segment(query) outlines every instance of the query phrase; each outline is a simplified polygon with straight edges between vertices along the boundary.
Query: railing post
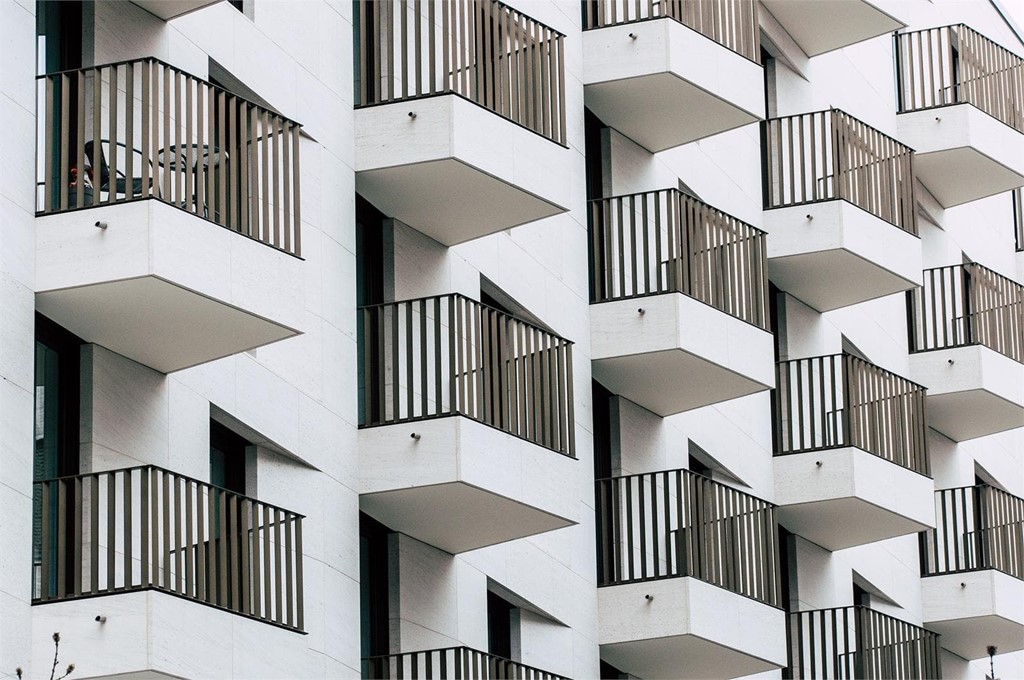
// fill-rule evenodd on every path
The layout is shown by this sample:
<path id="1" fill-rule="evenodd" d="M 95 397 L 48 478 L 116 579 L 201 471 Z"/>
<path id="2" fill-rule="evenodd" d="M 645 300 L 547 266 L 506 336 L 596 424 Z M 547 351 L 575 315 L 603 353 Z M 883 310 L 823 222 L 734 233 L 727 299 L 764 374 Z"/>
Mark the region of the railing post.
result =
<path id="1" fill-rule="evenodd" d="M 867 608 L 860 606 L 853 606 L 855 625 L 854 635 L 855 639 L 854 664 L 854 677 L 860 679 L 869 679 L 866 670 L 869 666 L 867 656 L 868 650 L 872 641 L 869 628 L 870 624 L 870 613 Z"/>
<path id="2" fill-rule="evenodd" d="M 855 441 L 854 432 L 851 427 L 855 422 L 852 416 L 853 407 L 851 383 L 853 378 L 852 356 L 844 353 L 837 356 L 840 366 L 841 393 L 843 398 L 842 419 L 843 440 L 842 445 L 863 447 L 859 441 Z"/>

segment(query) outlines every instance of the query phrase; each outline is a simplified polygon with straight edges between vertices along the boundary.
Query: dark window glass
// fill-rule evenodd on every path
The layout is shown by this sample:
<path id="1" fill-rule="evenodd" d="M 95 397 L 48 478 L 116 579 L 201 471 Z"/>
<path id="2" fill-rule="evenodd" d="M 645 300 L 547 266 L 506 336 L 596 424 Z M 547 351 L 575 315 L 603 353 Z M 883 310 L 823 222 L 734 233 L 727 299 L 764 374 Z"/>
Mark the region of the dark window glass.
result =
<path id="1" fill-rule="evenodd" d="M 391 530 L 367 515 L 360 513 L 360 603 L 361 625 L 361 654 L 362 658 L 389 654 L 389 574 L 388 543 Z M 368 675 L 364 672 L 364 677 L 380 677 L 376 673 Z"/>
<path id="2" fill-rule="evenodd" d="M 488 653 L 507 659 L 511 659 L 512 643 L 512 633 L 511 620 L 512 612 L 515 607 L 510 603 L 494 593 L 488 591 Z"/>
<path id="3" fill-rule="evenodd" d="M 244 496 L 246 492 L 246 448 L 252 444 L 217 421 L 210 420 L 210 479 L 212 484 Z"/>

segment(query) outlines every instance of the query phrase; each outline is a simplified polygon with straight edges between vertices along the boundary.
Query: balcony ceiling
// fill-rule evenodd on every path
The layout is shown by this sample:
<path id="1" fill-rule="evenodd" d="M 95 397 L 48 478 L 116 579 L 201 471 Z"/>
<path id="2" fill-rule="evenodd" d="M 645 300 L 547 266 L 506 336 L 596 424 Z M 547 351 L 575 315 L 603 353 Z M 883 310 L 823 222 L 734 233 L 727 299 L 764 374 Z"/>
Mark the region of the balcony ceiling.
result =
<path id="1" fill-rule="evenodd" d="M 220 2 L 222 0 L 132 0 L 133 3 L 160 18 L 166 21 Z"/>
<path id="2" fill-rule="evenodd" d="M 812 57 L 895 31 L 907 25 L 876 6 L 882 3 L 859 0 L 763 0 L 763 4 L 787 31 L 807 55 Z"/>

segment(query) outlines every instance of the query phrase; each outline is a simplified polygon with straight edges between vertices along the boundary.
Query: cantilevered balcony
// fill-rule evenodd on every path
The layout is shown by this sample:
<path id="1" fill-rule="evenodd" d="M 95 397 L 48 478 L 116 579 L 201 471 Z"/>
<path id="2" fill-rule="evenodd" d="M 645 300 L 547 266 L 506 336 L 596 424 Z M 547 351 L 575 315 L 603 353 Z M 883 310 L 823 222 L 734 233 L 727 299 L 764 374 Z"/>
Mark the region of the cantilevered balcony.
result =
<path id="1" fill-rule="evenodd" d="M 773 384 L 773 342 L 768 327 L 765 233 L 674 189 L 594 200 L 590 205 L 591 257 L 591 334 L 594 377 L 609 389 L 662 416 L 669 415 L 769 389 Z"/>
<path id="2" fill-rule="evenodd" d="M 775 490 L 780 524 L 828 550 L 836 550 L 913 533 L 934 525 L 924 409 L 925 388 L 849 354 L 841 354 L 779 362 L 777 388 L 773 393 Z"/>
<path id="3" fill-rule="evenodd" d="M 566 211 L 570 201 L 572 156 L 567 147 L 564 35 L 496 0 L 408 3 L 403 0 L 360 0 L 355 3 L 356 41 L 355 85 L 356 190 L 385 214 L 397 219 L 445 245 L 453 245 Z"/>
<path id="4" fill-rule="evenodd" d="M 559 675 L 532 667 L 501 657 L 467 647 L 451 647 L 363 658 L 362 663 L 362 677 L 367 680 L 569 680 Z"/>
<path id="5" fill-rule="evenodd" d="M 765 7 L 808 56 L 812 57 L 892 32 L 905 26 L 892 12 L 900 10 L 898 4 L 892 0 L 831 0 L 825 3 L 818 0 L 762 0 Z"/>
<path id="6" fill-rule="evenodd" d="M 169 372 L 227 356 L 296 335 L 302 319 L 299 124 L 152 58 L 42 76 L 39 81 L 40 100 L 36 237 L 36 302 L 38 310 L 83 338 L 160 371 Z"/>
<path id="7" fill-rule="evenodd" d="M 575 440 L 571 343 L 552 333 L 460 295 L 454 294 L 365 307 L 361 310 L 360 347 L 361 395 L 360 449 L 361 509 L 391 528 L 454 554 L 575 524 L 575 501 L 565 490 L 573 484 Z"/>
<path id="8" fill-rule="evenodd" d="M 99 596 L 117 596 L 145 590 L 163 593 L 292 630 L 303 630 L 302 515 L 153 466 L 141 466 L 36 482 L 34 489 L 35 519 L 33 533 L 33 604 L 46 606 L 38 616 L 57 616 L 73 610 L 75 599 Z M 142 598 L 123 605 L 131 616 L 160 620 L 154 613 L 170 606 L 168 600 Z M 95 674 L 142 670 L 149 667 L 92 667 Z M 112 648 L 109 654 L 97 653 L 95 661 L 117 656 Z M 125 661 L 109 659 L 110 665 Z"/>
<path id="9" fill-rule="evenodd" d="M 714 0 L 710 2 L 634 2 L 630 0 L 583 0 L 583 54 L 585 103 L 602 121 L 654 153 L 764 119 L 764 73 L 759 63 L 758 3 L 747 0 Z"/>
<path id="10" fill-rule="evenodd" d="M 166 21 L 203 8 L 217 4 L 220 0 L 132 0 L 133 3 L 154 15 Z"/>
<path id="11" fill-rule="evenodd" d="M 787 677 L 802 680 L 814 678 L 855 678 L 865 680 L 918 680 L 926 678 L 941 678 L 940 636 L 923 628 L 863 606 L 843 607 L 791 613 L 789 622 L 790 658 Z"/>
<path id="12" fill-rule="evenodd" d="M 895 48 L 898 90 L 898 135 L 901 141 L 916 149 L 915 174 L 941 204 L 950 207 L 1024 186 L 1024 59 L 962 24 L 898 34 Z"/>
<path id="13" fill-rule="evenodd" d="M 1024 426 L 1024 286 L 975 263 L 925 270 L 923 287 L 907 293 L 911 377 L 928 387 L 928 424 L 956 442 Z"/>
<path id="14" fill-rule="evenodd" d="M 921 533 L 921 551 L 923 618 L 926 626 L 942 635 L 941 642 L 943 647 L 966 659 L 978 659 L 987 656 L 986 647 L 995 645 L 1001 654 L 1024 649 L 1024 499 L 987 485 L 939 490 L 935 494 L 936 529 Z"/>
<path id="15" fill-rule="evenodd" d="M 632 677 L 673 678 L 737 677 L 780 668 L 786 661 L 785 613 L 781 610 L 777 527 L 774 505 L 687 470 L 672 470 L 598 480 L 596 484 L 598 560 L 599 644 L 602 658 Z"/>
<path id="16" fill-rule="evenodd" d="M 920 284 L 921 244 L 917 232 L 911 149 L 841 111 L 831 110 L 768 120 L 763 125 L 764 226 L 768 234 L 768 275 L 780 288 L 822 312 L 901 292 Z"/>

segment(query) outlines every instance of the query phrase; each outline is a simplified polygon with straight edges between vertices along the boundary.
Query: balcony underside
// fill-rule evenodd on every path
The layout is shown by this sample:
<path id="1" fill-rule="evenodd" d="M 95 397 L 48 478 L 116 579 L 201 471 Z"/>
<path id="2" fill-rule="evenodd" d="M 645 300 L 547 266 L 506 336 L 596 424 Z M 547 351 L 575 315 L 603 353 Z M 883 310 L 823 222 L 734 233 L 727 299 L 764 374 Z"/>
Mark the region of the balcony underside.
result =
<path id="1" fill-rule="evenodd" d="M 832 200 L 765 211 L 765 228 L 768 233 L 768 259 L 769 277 L 779 288 L 819 311 L 824 312 L 901 292 L 921 284 L 921 242 L 918 238 L 844 200 Z"/>
<path id="2" fill-rule="evenodd" d="M 564 212 L 569 202 L 569 152 L 559 145 L 500 116 L 455 95 L 443 95 L 358 109 L 355 113 L 356 139 L 356 190 L 386 215 L 401 221 L 445 245 L 450 246 Z"/>
<path id="3" fill-rule="evenodd" d="M 1024 135 L 968 103 L 898 114 L 897 121 L 900 140 L 915 149 L 914 173 L 943 207 L 950 207 L 1008 191 L 1024 185 Z"/>
<path id="4" fill-rule="evenodd" d="M 955 441 L 964 441 L 1024 426 L 1024 366 L 982 345 L 915 353 L 910 356 L 911 378 L 929 387 L 926 399 L 928 425 Z"/>
<path id="5" fill-rule="evenodd" d="M 164 20 L 170 20 L 182 15 L 216 4 L 222 0 L 132 0 L 134 4 Z"/>
<path id="6" fill-rule="evenodd" d="M 881 3 L 859 0 L 833 0 L 829 3 L 818 0 L 763 0 L 765 6 L 793 38 L 807 55 L 811 57 L 898 30 L 906 25 L 876 6 Z"/>
<path id="7" fill-rule="evenodd" d="M 360 429 L 361 509 L 390 528 L 454 554 L 575 525 L 573 504 L 564 491 L 571 483 L 573 459 L 461 416 L 452 416 L 420 421 Z M 409 436 L 415 432 L 419 439 Z"/>
<path id="8" fill-rule="evenodd" d="M 670 293 L 654 296 L 595 304 L 590 307 L 594 378 L 612 391 L 663 417 L 770 389 L 774 384 L 772 338 L 767 332 L 682 294 Z"/>
<path id="9" fill-rule="evenodd" d="M 932 480 L 853 446 L 838 449 L 781 455 L 774 458 L 776 500 L 779 524 L 830 551 L 838 550 L 919 532 L 934 525 Z"/>
<path id="10" fill-rule="evenodd" d="M 37 218 L 37 310 L 89 342 L 95 343 L 166 374 L 298 335 L 300 306 L 300 260 L 155 200 L 146 200 Z M 94 227 L 96 220 L 108 223 L 106 230 Z"/>
<path id="11" fill-rule="evenodd" d="M 583 32 L 585 63 L 585 98 L 587 106 L 605 123 L 652 152 L 657 152 L 758 121 L 764 117 L 762 70 L 757 64 L 672 19 L 665 18 L 592 30 Z"/>
<path id="12" fill-rule="evenodd" d="M 922 593 L 925 626 L 941 634 L 941 646 L 966 659 L 973 660 L 987 657 L 986 646 L 995 645 L 1001 654 L 1024 650 L 1024 582 L 1001 572 L 990 569 L 980 571 L 929 576 L 922 579 Z"/>
<path id="13" fill-rule="evenodd" d="M 630 675 L 647 679 L 733 678 L 773 670 L 785 665 L 785 614 L 780 610 L 693 578 L 685 577 L 599 588 L 600 654 L 603 659 Z"/>

